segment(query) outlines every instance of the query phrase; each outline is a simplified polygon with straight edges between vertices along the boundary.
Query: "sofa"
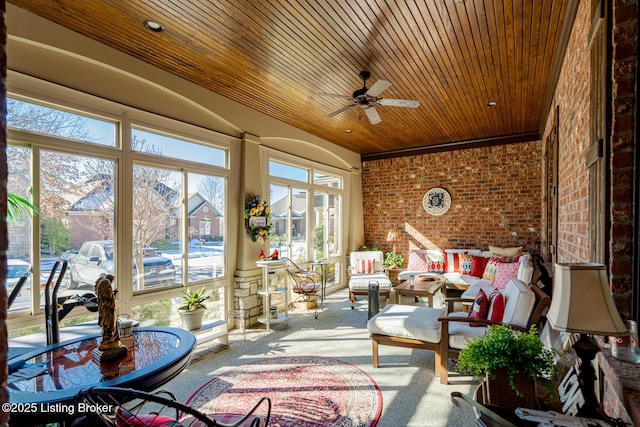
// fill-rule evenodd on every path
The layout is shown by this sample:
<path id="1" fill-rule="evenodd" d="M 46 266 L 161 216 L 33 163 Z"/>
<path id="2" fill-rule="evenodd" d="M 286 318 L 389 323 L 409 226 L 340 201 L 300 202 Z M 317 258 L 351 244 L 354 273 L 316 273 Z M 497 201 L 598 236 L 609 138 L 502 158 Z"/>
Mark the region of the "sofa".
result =
<path id="1" fill-rule="evenodd" d="M 349 278 L 349 290 L 351 309 L 355 308 L 356 295 L 367 295 L 370 282 L 378 283 L 379 288 L 379 293 L 388 303 L 390 295 L 390 291 L 392 284 L 389 278 L 385 273 L 383 264 L 384 256 L 383 251 L 355 251 L 350 253 Z"/>
<path id="2" fill-rule="evenodd" d="M 407 269 L 397 275 L 400 281 L 408 280 L 411 276 L 418 277 L 447 278 L 447 283 L 455 285 L 459 289 L 463 290 L 462 297 L 475 297 L 479 290 L 483 288 L 487 292 L 493 289 L 503 290 L 506 286 L 510 279 L 517 279 L 525 283 L 531 283 L 534 276 L 535 268 L 530 254 L 522 251 L 522 247 L 510 248 L 503 248 L 490 246 L 488 251 L 476 249 L 415 250 L 409 252 Z"/>

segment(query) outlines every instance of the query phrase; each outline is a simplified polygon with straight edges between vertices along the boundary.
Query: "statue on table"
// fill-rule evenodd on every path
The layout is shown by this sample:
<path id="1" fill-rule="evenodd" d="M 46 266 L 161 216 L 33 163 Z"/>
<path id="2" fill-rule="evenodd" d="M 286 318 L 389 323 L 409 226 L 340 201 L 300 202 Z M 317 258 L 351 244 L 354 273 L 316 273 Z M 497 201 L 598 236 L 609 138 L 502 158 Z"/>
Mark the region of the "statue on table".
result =
<path id="1" fill-rule="evenodd" d="M 98 323 L 102 330 L 102 340 L 100 346 L 92 352 L 94 359 L 101 361 L 117 358 L 127 354 L 127 347 L 121 344 L 117 324 L 117 320 L 115 300 L 115 295 L 117 291 L 114 291 L 112 285 L 114 279 L 114 275 L 102 275 L 96 280 L 95 291 L 97 296 L 98 314 Z"/>

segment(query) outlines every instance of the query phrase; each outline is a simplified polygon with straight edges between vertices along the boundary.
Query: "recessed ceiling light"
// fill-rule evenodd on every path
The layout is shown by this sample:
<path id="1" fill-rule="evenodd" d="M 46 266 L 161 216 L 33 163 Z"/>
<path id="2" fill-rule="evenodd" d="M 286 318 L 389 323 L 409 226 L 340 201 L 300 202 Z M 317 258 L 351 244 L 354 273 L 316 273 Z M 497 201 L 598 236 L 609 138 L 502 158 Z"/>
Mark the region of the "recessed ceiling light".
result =
<path id="1" fill-rule="evenodd" d="M 497 105 L 497 102 L 495 101 L 491 101 L 487 103 L 487 106 L 492 107 L 493 107 Z"/>
<path id="2" fill-rule="evenodd" d="M 157 32 L 161 32 L 165 29 L 163 27 L 160 23 L 153 21 L 149 20 L 145 20 L 144 23 L 145 28 L 149 29 L 150 31 Z"/>
<path id="3" fill-rule="evenodd" d="M 347 129 L 346 131 L 345 129 L 345 133 L 349 133 L 347 134 L 352 133 L 352 130 L 351 129 Z"/>

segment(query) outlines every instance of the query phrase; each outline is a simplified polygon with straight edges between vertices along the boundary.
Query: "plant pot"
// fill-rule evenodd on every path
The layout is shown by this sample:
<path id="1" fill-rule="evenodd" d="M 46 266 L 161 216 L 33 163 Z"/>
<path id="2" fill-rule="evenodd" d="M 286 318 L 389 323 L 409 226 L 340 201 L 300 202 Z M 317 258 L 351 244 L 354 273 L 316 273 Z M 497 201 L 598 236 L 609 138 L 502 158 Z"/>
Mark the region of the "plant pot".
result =
<path id="1" fill-rule="evenodd" d="M 517 407 L 530 408 L 537 409 L 536 388 L 536 382 L 525 374 L 521 372 L 516 373 L 514 377 L 514 384 L 516 388 L 520 393 L 519 397 L 516 392 L 509 384 L 508 373 L 507 369 L 498 369 L 492 377 L 487 376 L 483 384 L 485 403 L 492 406 L 502 408 L 513 413 Z"/>
<path id="2" fill-rule="evenodd" d="M 179 310 L 179 314 L 181 318 L 184 329 L 189 330 L 196 330 L 201 328 L 204 314 L 205 310 L 201 308 L 191 311 L 187 311 Z"/>

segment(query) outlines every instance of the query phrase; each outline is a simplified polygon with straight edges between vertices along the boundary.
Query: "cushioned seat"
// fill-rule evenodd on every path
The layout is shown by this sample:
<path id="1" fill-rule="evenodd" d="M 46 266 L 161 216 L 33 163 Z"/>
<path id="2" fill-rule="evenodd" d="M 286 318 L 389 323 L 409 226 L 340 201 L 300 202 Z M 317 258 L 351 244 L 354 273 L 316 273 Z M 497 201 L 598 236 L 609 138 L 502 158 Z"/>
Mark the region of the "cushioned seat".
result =
<path id="1" fill-rule="evenodd" d="M 429 307 L 395 304 L 391 304 L 386 306 L 375 316 L 370 319 L 367 324 L 368 331 L 373 334 L 387 335 L 414 339 L 434 343 L 440 343 L 440 323 L 438 318 L 447 313 L 444 309 L 433 308 Z"/>
<path id="2" fill-rule="evenodd" d="M 354 309 L 356 295 L 367 295 L 370 282 L 375 281 L 379 287 L 379 294 L 385 297 L 388 302 L 392 285 L 390 280 L 384 271 L 383 264 L 383 251 L 355 251 L 350 253 L 349 280 L 349 284 L 351 308 Z"/>
<path id="3" fill-rule="evenodd" d="M 475 326 L 471 326 L 468 313 L 453 312 L 453 303 L 469 300 L 464 298 L 447 298 L 447 309 L 399 305 L 392 304 L 387 306 L 369 320 L 367 326 L 372 342 L 372 362 L 374 367 L 378 367 L 378 345 L 389 345 L 423 349 L 435 351 L 435 374 L 441 378 L 441 383 L 448 383 L 448 358 L 457 358 L 458 351 L 466 346 L 469 340 L 483 334 L 491 324 L 507 324 L 515 328 L 526 329 L 532 324 L 536 324 L 551 301 L 535 284 L 530 286 L 517 279 L 511 279 L 504 291 L 504 306 L 500 322 L 483 319 L 472 319 Z"/>

